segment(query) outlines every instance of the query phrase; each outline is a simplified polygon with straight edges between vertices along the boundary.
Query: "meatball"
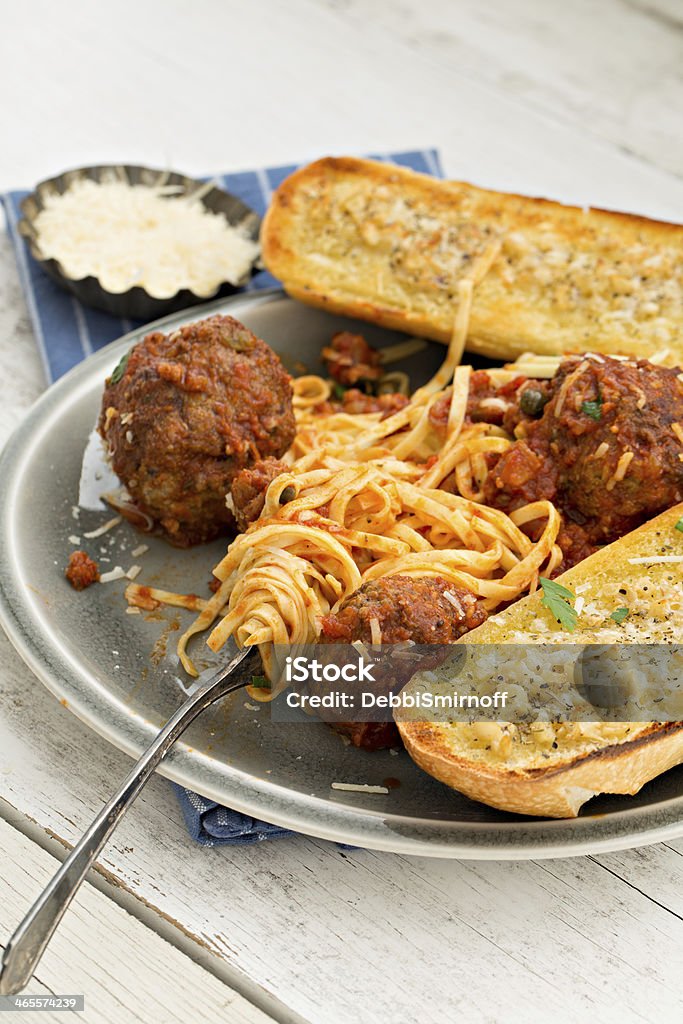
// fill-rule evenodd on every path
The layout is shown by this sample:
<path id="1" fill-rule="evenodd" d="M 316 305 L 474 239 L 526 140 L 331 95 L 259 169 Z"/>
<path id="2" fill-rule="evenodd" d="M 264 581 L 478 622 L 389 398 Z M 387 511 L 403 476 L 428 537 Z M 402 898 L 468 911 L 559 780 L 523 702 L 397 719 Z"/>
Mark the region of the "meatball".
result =
<path id="1" fill-rule="evenodd" d="M 351 643 L 357 640 L 372 644 L 372 621 L 376 620 L 381 633 L 382 644 L 395 644 L 411 640 L 417 645 L 450 644 L 486 620 L 487 614 L 475 595 L 440 578 L 414 578 L 398 575 L 368 582 L 344 601 L 337 613 L 328 615 L 323 621 L 320 643 Z M 337 731 L 349 736 L 355 746 L 370 750 L 402 745 L 395 722 L 337 722 L 330 723 Z M 375 673 L 374 690 L 382 695 L 401 689 L 418 668 L 432 667 L 442 659 L 426 656 L 417 665 L 399 657 L 386 659 Z"/>
<path id="2" fill-rule="evenodd" d="M 451 643 L 483 622 L 487 616 L 474 594 L 456 586 L 439 577 L 414 578 L 400 575 L 395 575 L 367 582 L 345 600 L 337 613 L 329 615 L 323 620 L 321 642 L 351 643 L 356 640 L 372 644 L 372 619 L 379 624 L 382 644 L 394 644 L 410 640 L 421 645 Z"/>
<path id="3" fill-rule="evenodd" d="M 321 354 L 331 377 L 343 386 L 353 387 L 361 383 L 370 383 L 378 381 L 382 377 L 381 358 L 380 353 L 367 344 L 363 336 L 344 331 L 334 335 L 329 346 L 323 348 Z"/>
<path id="4" fill-rule="evenodd" d="M 476 370 L 471 374 L 466 409 L 466 423 L 484 422 L 496 425 L 503 425 L 506 417 L 517 412 L 519 408 L 516 395 L 527 382 L 527 378 L 521 375 L 498 387 L 494 385 L 489 374 L 484 370 Z M 433 404 L 429 413 L 429 421 L 432 428 L 441 439 L 446 438 L 452 395 L 452 387 L 448 387 Z"/>
<path id="5" fill-rule="evenodd" d="M 225 499 L 235 474 L 259 460 L 282 455 L 294 441 L 295 429 L 290 378 L 271 349 L 238 321 L 228 316 L 215 316 L 183 327 L 169 335 L 153 332 L 133 348 L 106 383 L 98 429 L 108 446 L 113 468 L 131 495 L 133 504 L 172 544 L 181 547 L 207 541 L 235 527 Z"/>
<path id="6" fill-rule="evenodd" d="M 607 357 L 593 358 L 574 357 L 563 361 L 552 383 L 552 395 L 543 408 L 542 417 L 525 423 L 524 436 L 499 458 L 485 485 L 485 501 L 507 511 L 543 497 L 554 501 L 574 528 L 570 533 L 578 550 L 585 541 L 598 545 L 612 541 L 683 498 L 683 387 L 678 370 L 657 366 L 645 360 L 625 361 Z"/>
<path id="7" fill-rule="evenodd" d="M 70 553 L 68 565 L 65 571 L 66 578 L 74 589 L 80 591 L 85 589 L 100 580 L 100 573 L 97 563 L 91 559 L 85 551 L 79 550 Z"/>
<path id="8" fill-rule="evenodd" d="M 289 468 L 286 464 L 274 457 L 257 462 L 251 467 L 247 467 L 241 470 L 234 478 L 231 485 L 231 494 L 237 527 L 239 531 L 244 532 L 250 524 L 259 518 L 264 508 L 266 492 L 271 482 Z"/>
<path id="9" fill-rule="evenodd" d="M 334 413 L 341 412 L 353 415 L 359 415 L 371 413 L 382 413 L 381 419 L 385 419 L 409 404 L 411 398 L 399 392 L 387 392 L 380 395 L 365 394 L 357 388 L 345 390 L 340 400 L 331 399 L 318 404 L 315 408 L 315 413 L 319 415 L 328 415 Z"/>

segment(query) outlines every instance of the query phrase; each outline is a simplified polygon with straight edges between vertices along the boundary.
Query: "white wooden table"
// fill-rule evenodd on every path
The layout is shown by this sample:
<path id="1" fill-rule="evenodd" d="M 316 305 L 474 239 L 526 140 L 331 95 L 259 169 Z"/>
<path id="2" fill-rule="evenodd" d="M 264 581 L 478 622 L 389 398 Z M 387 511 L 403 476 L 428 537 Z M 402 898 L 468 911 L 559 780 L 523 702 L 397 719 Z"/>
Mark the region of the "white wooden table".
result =
<path id="1" fill-rule="evenodd" d="M 29 184 L 71 166 L 125 159 L 199 173 L 345 153 L 439 145 L 449 174 L 474 182 L 680 219 L 683 212 L 682 13 L 678 0 L 420 0 L 269 0 L 246 5 L 242 0 L 119 0 L 113 5 L 37 0 L 30 4 L 3 5 L 0 56 L 5 95 L 0 110 L 0 189 Z M 201 849 L 190 843 L 168 782 L 157 777 L 125 820 L 45 956 L 30 992 L 85 993 L 87 1022 L 263 1021 L 396 1022 L 672 1021 L 680 1018 L 680 965 L 683 948 L 683 841 L 599 857 L 517 864 L 429 861 L 363 851 L 347 852 L 304 836 L 245 848 Z M 0 641 L 0 944 L 130 763 L 87 730 L 31 676 L 3 637 Z M 0 436 L 4 440 L 44 385 L 8 242 L 0 235 Z"/>

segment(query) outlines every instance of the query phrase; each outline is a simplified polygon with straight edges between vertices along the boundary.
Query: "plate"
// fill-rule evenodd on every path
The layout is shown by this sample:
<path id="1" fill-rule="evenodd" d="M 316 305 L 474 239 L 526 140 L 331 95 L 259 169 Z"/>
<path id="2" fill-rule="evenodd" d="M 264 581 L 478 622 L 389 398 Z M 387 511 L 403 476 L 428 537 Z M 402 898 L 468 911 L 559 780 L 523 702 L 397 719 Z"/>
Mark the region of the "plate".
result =
<path id="1" fill-rule="evenodd" d="M 500 812 L 465 799 L 420 771 L 405 753 L 367 753 L 346 745 L 327 726 L 308 718 L 288 724 L 272 722 L 268 706 L 257 707 L 241 692 L 207 710 L 189 729 L 162 766 L 163 775 L 211 799 L 251 815 L 310 835 L 380 850 L 432 856 L 486 859 L 516 859 L 563 856 L 625 848 L 683 835 L 683 766 L 649 783 L 636 797 L 605 796 L 592 800 L 577 820 L 538 820 Z M 167 608 L 150 616 L 126 614 L 122 580 L 77 593 L 64 582 L 63 569 L 73 545 L 68 539 L 99 527 L 112 513 L 82 510 L 74 519 L 84 449 L 96 419 L 104 378 L 148 328 L 131 333 L 82 363 L 45 393 L 8 443 L 0 462 L 3 487 L 0 532 L 0 618 L 14 645 L 37 676 L 69 708 L 100 735 L 130 755 L 138 756 L 183 698 L 188 684 L 173 653 L 179 628 L 191 614 Z M 402 336 L 306 307 L 277 292 L 242 295 L 170 316 L 156 325 L 167 331 L 211 313 L 227 313 L 240 319 L 274 348 L 291 371 L 320 371 L 319 348 L 338 329 L 360 330 L 375 346 L 393 343 Z M 205 592 L 212 568 L 226 549 L 223 541 L 186 551 L 174 550 L 160 540 L 139 535 L 126 523 L 94 540 L 81 540 L 105 569 L 137 563 L 144 567 L 138 581 L 171 589 Z M 432 344 L 402 364 L 414 386 L 427 379 L 443 359 L 444 347 Z M 381 784 L 387 779 L 393 785 L 387 796 L 331 790 L 332 781 Z M 143 541 L 149 552 L 136 558 L 131 553 Z"/>

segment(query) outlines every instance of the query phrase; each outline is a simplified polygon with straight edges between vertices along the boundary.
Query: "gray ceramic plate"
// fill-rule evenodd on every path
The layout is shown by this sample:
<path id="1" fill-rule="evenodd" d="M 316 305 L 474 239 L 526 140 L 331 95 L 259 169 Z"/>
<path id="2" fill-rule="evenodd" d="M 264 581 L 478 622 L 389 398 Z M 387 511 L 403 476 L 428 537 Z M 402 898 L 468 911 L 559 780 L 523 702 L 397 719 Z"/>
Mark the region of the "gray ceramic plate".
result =
<path id="1" fill-rule="evenodd" d="M 636 798 L 606 797 L 591 801 L 582 817 L 569 821 L 534 820 L 499 812 L 469 801 L 423 774 L 405 754 L 367 753 L 346 746 L 325 725 L 307 720 L 297 724 L 273 724 L 267 706 L 257 711 L 244 695 L 238 694 L 203 714 L 161 769 L 168 777 L 228 806 L 311 835 L 389 851 L 460 858 L 541 858 L 624 848 L 683 835 L 683 767 L 654 780 Z M 64 581 L 63 568 L 72 546 L 68 540 L 102 524 L 112 513 L 84 512 L 74 519 L 84 447 L 97 415 L 103 379 L 142 331 L 119 340 L 75 369 L 43 395 L 9 443 L 0 463 L 3 484 L 0 544 L 0 613 L 7 632 L 36 675 L 89 726 L 128 754 L 137 756 L 181 700 L 186 685 L 173 654 L 178 616 L 167 609 L 160 618 L 126 614 L 122 581 L 98 586 L 78 595 Z M 272 345 L 293 371 L 299 362 L 316 371 L 320 346 L 338 329 L 356 324 L 301 305 L 277 293 L 239 296 L 162 320 L 167 330 L 211 312 L 224 311 L 239 318 Z M 138 562 L 144 567 L 140 580 L 174 589 L 203 592 L 225 545 L 221 542 L 183 553 L 139 535 L 125 524 L 99 539 L 82 542 L 96 557 L 112 559 L 101 568 Z M 431 345 L 405 365 L 415 385 L 430 375 L 444 356 L 441 346 Z M 331 791 L 331 781 L 381 783 L 389 777 L 401 783 L 384 796 Z M 376 345 L 396 341 L 396 335 L 363 325 L 364 334 Z M 151 549 L 137 560 L 130 553 L 144 539 Z"/>

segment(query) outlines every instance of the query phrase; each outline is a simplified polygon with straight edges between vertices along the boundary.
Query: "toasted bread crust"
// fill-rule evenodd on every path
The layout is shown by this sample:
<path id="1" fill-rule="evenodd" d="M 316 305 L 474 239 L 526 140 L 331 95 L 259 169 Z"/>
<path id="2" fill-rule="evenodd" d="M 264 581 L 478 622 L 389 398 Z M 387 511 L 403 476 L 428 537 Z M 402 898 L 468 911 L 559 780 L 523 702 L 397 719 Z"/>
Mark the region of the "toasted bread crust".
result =
<path id="1" fill-rule="evenodd" d="M 473 275 L 493 245 L 502 248 L 476 289 L 467 348 L 493 358 L 513 358 L 525 351 L 554 354 L 587 349 L 645 356 L 667 347 L 683 357 L 683 226 L 599 209 L 584 210 L 547 200 L 485 190 L 462 182 L 442 181 L 386 164 L 348 158 L 325 158 L 295 172 L 277 190 L 262 226 L 263 261 L 291 295 L 315 306 L 445 342 L 450 339 L 458 280 Z"/>
<path id="2" fill-rule="evenodd" d="M 427 723 L 398 723 L 399 730 L 409 754 L 424 771 L 470 798 L 510 812 L 528 815 L 562 818 L 575 817 L 588 799 L 601 793 L 635 794 L 650 780 L 683 762 L 683 723 L 652 724 L 632 740 L 621 744 L 608 746 L 570 759 L 565 763 L 550 769 L 512 770 L 502 766 L 477 762 L 455 755 L 444 740 L 440 726 Z"/>
<path id="3" fill-rule="evenodd" d="M 424 771 L 471 798 L 510 812 L 549 817 L 575 817 L 585 802 L 599 793 L 636 794 L 644 784 L 683 761 L 683 722 L 635 723 L 629 736 L 617 742 L 606 740 L 594 749 L 553 753 L 548 765 L 539 764 L 539 754 L 530 746 L 525 763 L 507 764 L 480 751 L 470 751 L 461 741 L 458 725 L 436 722 L 401 721 L 397 713 L 397 724 L 408 753 Z M 683 554 L 683 534 L 675 527 L 683 516 L 683 504 L 677 505 L 626 536 L 600 550 L 559 577 L 557 581 L 573 592 L 590 582 L 590 601 L 605 591 L 610 584 L 626 585 L 645 570 L 653 586 L 680 569 L 680 563 L 656 564 L 645 567 L 630 559 L 668 556 L 679 557 Z M 468 634 L 461 642 L 471 644 L 522 643 L 528 635 L 529 641 L 595 643 L 597 631 L 579 627 L 574 634 L 566 634 L 541 604 L 541 596 L 537 593 L 520 600 Z M 624 642 L 664 641 L 667 625 L 639 623 L 633 635 L 624 637 Z M 545 620 L 544 633 L 538 633 Z"/>

